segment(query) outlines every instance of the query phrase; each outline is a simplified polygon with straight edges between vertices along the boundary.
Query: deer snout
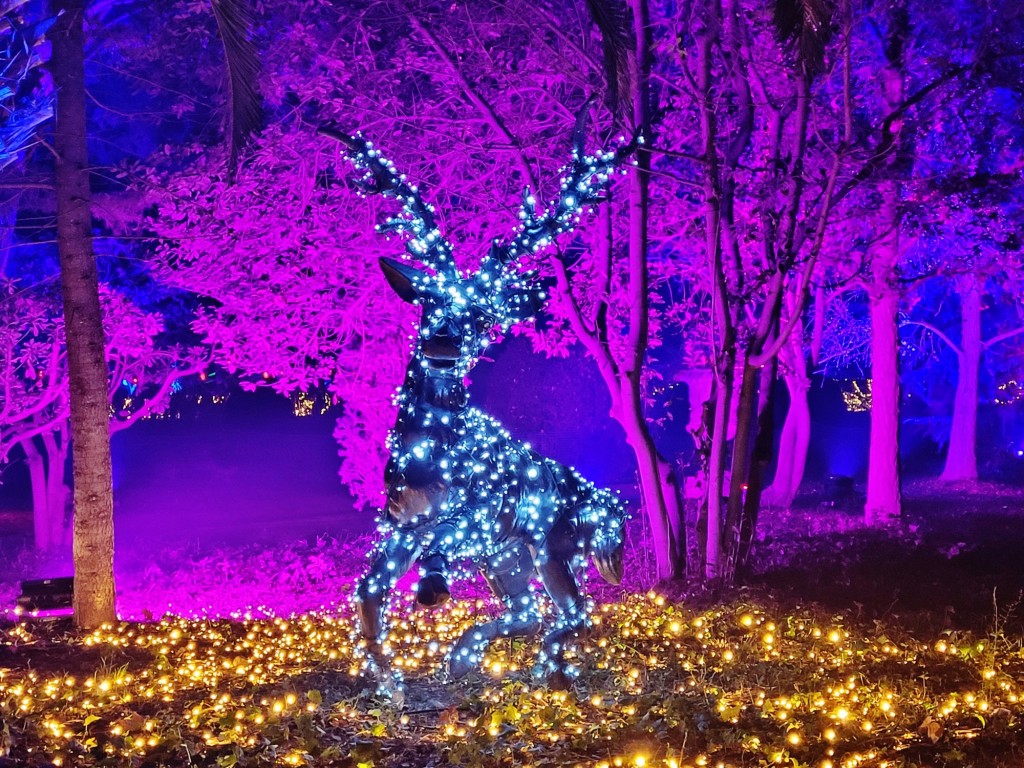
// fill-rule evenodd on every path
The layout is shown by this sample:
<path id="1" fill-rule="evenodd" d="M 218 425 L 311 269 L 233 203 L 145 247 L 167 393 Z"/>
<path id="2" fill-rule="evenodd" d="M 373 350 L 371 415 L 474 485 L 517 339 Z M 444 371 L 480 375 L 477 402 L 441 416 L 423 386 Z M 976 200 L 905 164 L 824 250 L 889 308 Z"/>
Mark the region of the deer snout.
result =
<path id="1" fill-rule="evenodd" d="M 446 330 L 442 330 L 425 339 L 422 345 L 423 354 L 429 361 L 439 361 L 452 362 L 458 360 L 461 355 L 461 336 L 452 334 Z"/>

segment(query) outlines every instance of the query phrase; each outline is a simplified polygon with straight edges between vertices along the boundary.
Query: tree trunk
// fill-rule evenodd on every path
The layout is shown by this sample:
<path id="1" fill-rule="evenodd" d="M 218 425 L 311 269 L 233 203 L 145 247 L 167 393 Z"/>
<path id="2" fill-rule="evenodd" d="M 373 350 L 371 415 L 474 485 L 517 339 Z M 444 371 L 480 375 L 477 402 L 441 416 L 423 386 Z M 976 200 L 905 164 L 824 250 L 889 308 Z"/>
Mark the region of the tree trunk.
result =
<path id="1" fill-rule="evenodd" d="M 713 338 L 715 387 L 713 423 L 707 473 L 706 502 L 706 530 L 704 552 L 704 576 L 707 581 L 718 581 L 724 573 L 723 529 L 726 521 L 723 499 L 729 419 L 733 390 L 737 349 L 735 323 L 732 316 L 725 260 L 722 243 L 723 207 L 723 184 L 717 146 L 718 135 L 716 93 L 717 84 L 713 76 L 713 50 L 720 33 L 719 5 L 715 1 L 704 5 L 704 27 L 697 37 L 697 84 L 700 94 L 701 138 L 703 146 L 703 204 L 706 257 L 709 263 L 717 338 Z"/>
<path id="2" fill-rule="evenodd" d="M 885 167 L 885 175 L 878 185 L 880 200 L 876 242 L 869 252 L 871 281 L 868 290 L 870 306 L 872 391 L 871 398 L 868 478 L 865 518 L 870 523 L 900 515 L 899 412 L 900 390 L 899 367 L 897 266 L 899 262 L 902 217 L 901 204 L 901 179 L 910 176 L 913 160 L 909 137 L 903 133 L 905 126 L 900 122 L 894 125 L 892 145 Z M 905 3 L 899 2 L 890 5 L 885 50 L 887 64 L 881 71 L 880 81 L 886 112 L 892 114 L 904 104 L 905 45 L 910 26 Z"/>
<path id="3" fill-rule="evenodd" d="M 766 505 L 787 508 L 791 506 L 800 487 L 804 474 L 809 446 L 811 424 L 808 399 L 809 383 L 798 333 L 794 333 L 784 349 L 780 354 L 783 371 L 782 377 L 789 395 L 789 404 L 781 434 L 775 475 L 771 485 L 763 494 L 763 500 Z"/>
<path id="4" fill-rule="evenodd" d="M 34 539 L 35 548 L 39 550 L 49 550 L 53 545 L 50 536 L 51 527 L 48 517 L 50 507 L 47 498 L 47 488 L 45 465 L 43 457 L 32 438 L 21 441 L 21 445 L 26 455 L 27 464 L 29 471 L 33 508 L 33 517 Z"/>
<path id="5" fill-rule="evenodd" d="M 982 351 L 982 334 L 981 323 L 982 305 L 980 291 L 977 281 L 971 281 L 961 292 L 961 345 L 958 353 L 959 365 L 948 451 L 941 480 L 948 482 L 973 481 L 978 479 L 976 447 L 978 393 L 979 374 Z"/>
<path id="6" fill-rule="evenodd" d="M 719 380 L 716 385 L 716 394 L 710 456 L 708 462 L 707 491 L 706 542 L 704 551 L 705 577 L 708 581 L 718 581 L 723 574 L 723 558 L 724 554 L 723 539 L 724 517 L 723 492 L 725 479 L 726 445 L 728 438 L 729 417 L 734 381 L 735 360 L 731 353 L 734 348 L 730 343 L 724 350 L 723 361 L 718 367 Z"/>
<path id="7" fill-rule="evenodd" d="M 655 543 L 655 556 L 658 580 L 672 580 L 685 571 L 685 541 L 679 537 L 684 532 L 682 504 L 670 478 L 668 465 L 658 455 L 643 415 L 641 391 L 641 380 L 648 344 L 649 326 L 648 245 L 651 152 L 642 144 L 636 153 L 636 165 L 629 179 L 629 240 L 628 247 L 630 308 L 628 338 L 630 355 L 624 362 L 620 377 L 619 413 L 628 441 L 636 454 L 645 506 Z M 634 65 L 633 118 L 645 137 L 650 137 L 649 98 L 649 81 L 651 48 L 648 0 L 631 0 L 636 46 Z"/>
<path id="8" fill-rule="evenodd" d="M 760 369 L 743 363 L 737 408 L 736 433 L 733 446 L 728 500 L 726 507 L 724 531 L 725 569 L 723 575 L 730 581 L 734 580 L 739 549 L 741 520 L 744 501 L 749 485 L 752 451 L 757 435 L 757 405 L 759 397 Z"/>
<path id="9" fill-rule="evenodd" d="M 51 546 L 62 547 L 67 544 L 68 524 L 73 520 L 67 514 L 67 503 L 69 490 L 64 481 L 68 451 L 67 438 L 67 424 L 62 424 L 60 428 L 41 436 L 46 451 L 47 517 L 50 527 Z"/>
<path id="10" fill-rule="evenodd" d="M 638 390 L 634 391 L 630 381 L 624 379 L 622 383 L 623 390 L 618 411 L 618 419 L 626 434 L 626 438 L 636 457 L 643 503 L 652 534 L 657 575 L 660 581 L 670 580 L 685 574 L 685 530 L 682 530 L 683 510 L 678 492 L 670 478 L 670 467 L 659 455 L 644 418 Z"/>
<path id="11" fill-rule="evenodd" d="M 92 223 L 86 136 L 86 107 L 84 73 L 84 26 L 85 0 L 53 0 L 52 12 L 61 15 L 50 36 L 52 43 L 51 71 L 58 93 L 54 147 L 56 155 L 57 228 L 70 386 L 71 433 L 73 444 L 74 498 L 73 556 L 75 573 L 74 606 L 76 624 L 87 629 L 116 619 L 113 568 L 113 504 L 106 361 L 97 267 L 92 245 Z"/>
<path id="12" fill-rule="evenodd" d="M 736 568 L 739 573 L 749 573 L 750 561 L 762 497 L 764 478 L 773 453 L 774 431 L 774 388 L 778 361 L 777 357 L 760 370 L 760 380 L 758 386 L 756 437 L 751 453 L 748 486 L 744 494 L 743 505 L 738 541 L 738 551 L 736 559 Z"/>
<path id="13" fill-rule="evenodd" d="M 64 481 L 67 452 L 66 447 L 66 426 L 53 433 L 46 433 L 41 437 L 25 439 L 20 444 L 25 452 L 30 475 L 33 509 L 34 543 L 37 550 L 50 550 L 65 545 L 67 536 L 66 501 L 67 488 Z M 37 439 L 42 442 L 44 451 L 39 449 Z"/>
<path id="14" fill-rule="evenodd" d="M 894 289 L 887 286 L 882 291 L 872 296 L 870 310 L 871 334 L 871 400 L 868 478 L 865 514 L 868 523 L 898 516 L 900 512 L 899 429 L 899 410 L 900 388 L 898 361 L 897 309 L 898 298 Z"/>

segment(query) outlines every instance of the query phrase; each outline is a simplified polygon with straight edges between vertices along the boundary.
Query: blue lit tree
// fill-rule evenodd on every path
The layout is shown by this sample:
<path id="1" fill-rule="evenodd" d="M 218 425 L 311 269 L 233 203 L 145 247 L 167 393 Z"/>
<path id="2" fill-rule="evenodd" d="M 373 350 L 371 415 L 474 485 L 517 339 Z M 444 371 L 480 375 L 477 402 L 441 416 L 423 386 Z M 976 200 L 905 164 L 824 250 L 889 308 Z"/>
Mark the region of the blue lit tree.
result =
<path id="1" fill-rule="evenodd" d="M 33 23 L 20 16 L 18 12 L 28 0 L 14 0 L 0 5 L 0 169 L 15 161 L 32 141 L 37 128 L 53 115 L 53 98 L 52 85 L 43 75 L 40 66 L 43 62 L 40 49 L 44 41 L 44 36 L 55 20 L 51 18 Z"/>

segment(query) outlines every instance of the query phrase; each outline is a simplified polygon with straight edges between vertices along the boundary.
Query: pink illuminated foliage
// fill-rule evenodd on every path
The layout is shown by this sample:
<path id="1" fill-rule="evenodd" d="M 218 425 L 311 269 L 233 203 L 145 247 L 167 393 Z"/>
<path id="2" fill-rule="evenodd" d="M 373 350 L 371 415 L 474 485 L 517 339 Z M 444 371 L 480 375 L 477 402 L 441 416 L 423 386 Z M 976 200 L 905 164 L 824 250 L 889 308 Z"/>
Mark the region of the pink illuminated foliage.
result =
<path id="1" fill-rule="evenodd" d="M 0 469 L 12 459 L 12 451 L 19 447 L 27 460 L 32 487 L 35 545 L 43 550 L 66 543 L 69 495 L 65 485 L 69 411 L 67 359 L 60 301 L 52 282 L 32 285 L 5 278 L 0 283 L 0 368 L 5 373 L 0 381 Z M 159 312 L 143 310 L 127 297 L 103 284 L 101 298 L 106 334 L 112 432 L 120 431 L 141 420 L 165 412 L 178 380 L 197 371 L 205 364 L 205 351 L 164 341 L 165 322 Z"/>
<path id="2" fill-rule="evenodd" d="M 243 375 L 251 386 L 270 386 L 283 393 L 319 388 L 328 390 L 345 408 L 338 427 L 343 481 L 364 504 L 379 501 L 384 435 L 394 416 L 386 405 L 403 372 L 411 318 L 388 295 L 377 266 L 378 256 L 400 254 L 402 243 L 385 241 L 371 229 L 386 213 L 381 204 L 356 197 L 347 181 L 353 173 L 330 142 L 315 135 L 316 126 L 329 120 L 357 129 L 380 146 L 406 175 L 424 187 L 463 268 L 473 268 L 492 239 L 512 233 L 523 188 L 534 181 L 538 198 L 550 197 L 557 188 L 556 170 L 567 155 L 573 115 L 600 74 L 599 48 L 579 18 L 578 41 L 568 40 L 557 16 L 543 9 L 476 7 L 438 17 L 409 13 L 394 21 L 392 12 L 371 3 L 359 18 L 336 17 L 337 10 L 305 5 L 267 18 L 265 32 L 278 42 L 264 52 L 264 99 L 272 117 L 231 185 L 226 182 L 223 160 L 202 143 L 127 169 L 140 196 L 138 210 L 150 206 L 144 227 L 159 235 L 158 258 L 162 279 L 205 297 L 195 327 L 224 366 Z M 549 320 L 529 332 L 539 351 L 565 355 L 574 337 L 568 333 L 564 301 L 556 295 Z M 621 261 L 607 278 L 612 288 L 609 336 L 613 354 L 620 354 L 621 326 L 628 309 Z M 600 273 L 588 248 L 572 272 L 572 292 L 587 302 L 603 295 Z M 328 43 L 315 20 L 344 31 Z M 651 346 L 657 347 L 660 327 L 654 317 Z M 535 44 L 507 45 L 513 39 Z M 583 232 L 585 245 L 595 237 Z"/>
<path id="3" fill-rule="evenodd" d="M 655 541 L 662 578 L 682 573 L 666 551 L 681 541 L 683 516 L 666 458 L 651 437 L 648 420 L 662 388 L 671 380 L 691 382 L 691 428 L 704 440 L 702 521 L 700 577 L 728 579 L 747 554 L 770 452 L 771 383 L 777 369 L 795 402 L 769 501 L 788 506 L 798 490 L 809 439 L 808 383 L 827 350 L 874 343 L 888 399 L 874 414 L 891 430 L 871 448 L 876 466 L 894 465 L 898 386 L 896 318 L 908 266 L 928 236 L 948 263 L 954 248 L 972 249 L 991 205 L 966 194 L 956 201 L 934 180 L 966 167 L 967 178 L 1003 173 L 1010 187 L 1019 181 L 1018 135 L 999 126 L 978 142 L 964 141 L 985 123 L 964 93 L 991 92 L 993 83 L 965 77 L 991 64 L 980 3 L 953 10 L 909 0 L 884 7 L 851 1 L 831 4 L 831 22 L 779 25 L 767 6 L 735 0 L 682 4 L 651 2 L 651 93 L 632 104 L 651 106 L 649 206 L 634 179 L 615 183 L 609 203 L 565 244 L 570 268 L 545 258 L 536 265 L 554 288 L 546 313 L 535 326 L 518 328 L 542 354 L 564 356 L 583 348 L 596 363 L 637 460 L 648 520 L 676 528 Z M 522 191 L 529 184 L 540 201 L 554 197 L 574 115 L 589 96 L 604 92 L 600 38 L 581 3 L 469 2 L 437 8 L 368 0 L 342 4 L 269 1 L 259 5 L 254 38 L 260 50 L 265 129 L 250 144 L 230 181 L 219 104 L 223 82 L 213 20 L 203 4 L 176 1 L 151 12 L 144 31 L 122 29 L 108 41 L 109 66 L 126 70 L 143 98 L 163 110 L 149 136 L 116 171 L 121 188 L 98 196 L 97 216 L 114 232 L 148 244 L 157 278 L 198 298 L 192 329 L 210 349 L 213 361 L 238 376 L 245 387 L 325 393 L 343 409 L 337 425 L 342 481 L 364 505 L 379 503 L 385 434 L 395 419 L 389 401 L 403 374 L 413 314 L 393 299 L 376 266 L 379 257 L 401 255 L 403 244 L 373 233 L 392 203 L 358 197 L 351 183 L 354 172 L 316 128 L 329 121 L 371 139 L 431 200 L 463 269 L 474 268 L 491 240 L 513 232 Z M 611 110 L 596 105 L 590 147 L 632 127 L 630 109 Z M 898 479 L 888 474 L 870 503 L 885 515 L 899 510 Z M 944 25 L 972 44 L 950 49 Z M 886 15 L 901 8 L 911 15 L 909 30 Z M 98 110 L 104 127 L 123 125 L 115 112 Z M 983 162 L 977 149 L 985 142 L 1000 149 Z M 779 7 L 815 10 L 816 3 L 781 3 Z M 874 335 L 863 322 L 875 307 Z"/>
<path id="4" fill-rule="evenodd" d="M 242 388 L 267 386 L 283 394 L 324 390 L 343 402 L 342 479 L 362 502 L 374 502 L 379 494 L 384 438 L 393 420 L 388 395 L 404 372 L 410 317 L 396 307 L 378 273 L 377 258 L 396 249 L 373 232 L 374 205 L 351 194 L 338 179 L 350 171 L 331 143 L 307 133 L 285 134 L 269 128 L 254 146 L 252 155 L 231 185 L 223 177 L 223 156 L 198 153 L 186 171 L 174 173 L 147 191 L 146 202 L 159 208 L 160 218 L 155 224 L 163 239 L 157 251 L 158 275 L 169 285 L 186 288 L 203 298 L 192 327 L 211 348 L 218 364 L 242 377 Z"/>

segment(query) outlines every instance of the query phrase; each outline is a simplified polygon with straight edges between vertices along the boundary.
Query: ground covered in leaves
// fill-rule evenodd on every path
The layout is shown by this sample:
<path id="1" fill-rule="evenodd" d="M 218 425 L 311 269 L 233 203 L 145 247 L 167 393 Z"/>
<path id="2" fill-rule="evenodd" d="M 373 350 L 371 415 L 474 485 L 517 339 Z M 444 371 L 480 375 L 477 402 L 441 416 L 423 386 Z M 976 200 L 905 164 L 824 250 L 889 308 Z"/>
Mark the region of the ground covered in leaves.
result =
<path id="1" fill-rule="evenodd" d="M 923 485 L 910 497 L 906 518 L 881 530 L 865 528 L 851 511 L 815 506 L 766 518 L 758 570 L 745 587 L 717 595 L 647 589 L 642 532 L 630 558 L 627 591 L 596 590 L 595 630 L 579 652 L 580 677 L 570 692 L 550 691 L 529 677 L 536 642 L 498 643 L 478 677 L 455 684 L 443 679 L 443 656 L 452 639 L 490 607 L 471 586 L 465 598 L 433 612 L 414 611 L 405 597 L 396 607 L 395 652 L 408 680 L 403 708 L 373 697 L 373 686 L 361 677 L 347 597 L 363 544 L 314 540 L 273 548 L 159 552 L 122 570 L 121 603 L 136 620 L 179 606 L 193 617 L 127 622 L 84 635 L 64 621 L 25 621 L 0 627 L 0 765 L 261 766 L 282 765 L 351 766 L 820 766 L 1018 766 L 1024 764 L 1024 662 L 1017 605 L 1024 583 L 1019 554 L 1024 543 L 1024 499 L 1002 488 L 945 490 Z"/>

